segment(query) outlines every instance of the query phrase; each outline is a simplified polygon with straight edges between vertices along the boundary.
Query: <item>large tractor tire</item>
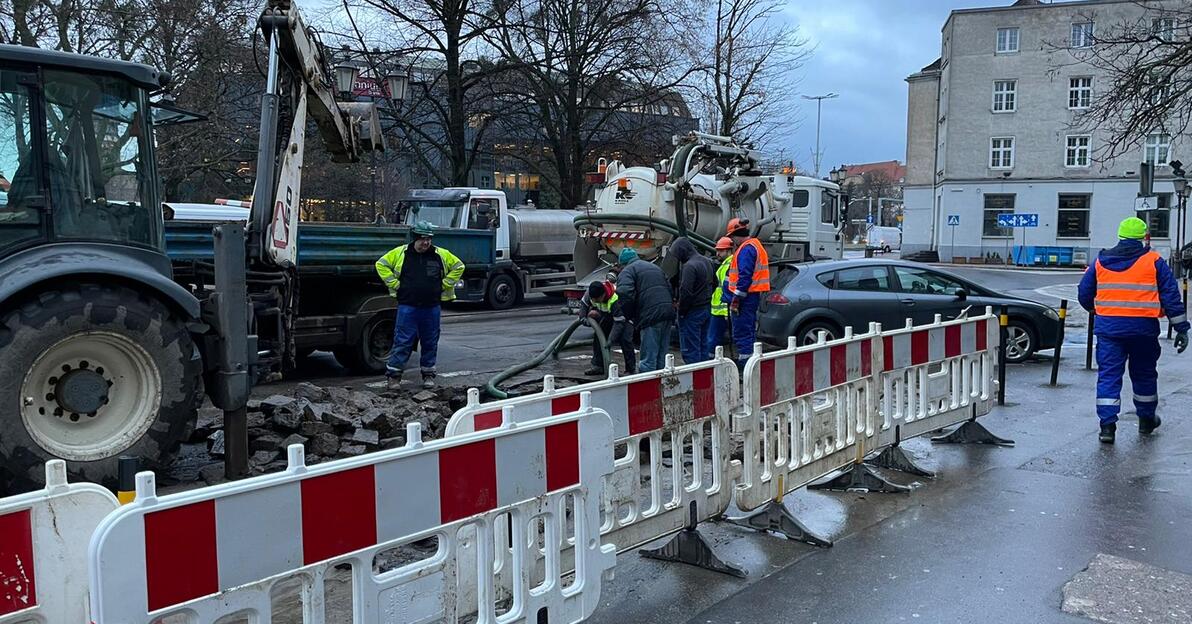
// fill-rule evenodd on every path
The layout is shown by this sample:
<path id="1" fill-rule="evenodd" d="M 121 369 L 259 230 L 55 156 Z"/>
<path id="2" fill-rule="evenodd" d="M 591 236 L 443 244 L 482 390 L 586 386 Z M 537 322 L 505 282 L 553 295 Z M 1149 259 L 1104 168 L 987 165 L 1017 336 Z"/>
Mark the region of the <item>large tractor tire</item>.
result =
<path id="1" fill-rule="evenodd" d="M 105 285 L 82 285 L 43 291 L 0 316 L 0 471 L 6 482 L 0 489 L 12 491 L 34 487 L 43 482 L 43 462 L 55 458 L 64 459 L 73 478 L 115 486 L 119 456 L 139 456 L 145 469 L 167 466 L 180 444 L 193 430 L 195 413 L 202 394 L 202 364 L 186 326 L 160 302 L 128 288 Z"/>

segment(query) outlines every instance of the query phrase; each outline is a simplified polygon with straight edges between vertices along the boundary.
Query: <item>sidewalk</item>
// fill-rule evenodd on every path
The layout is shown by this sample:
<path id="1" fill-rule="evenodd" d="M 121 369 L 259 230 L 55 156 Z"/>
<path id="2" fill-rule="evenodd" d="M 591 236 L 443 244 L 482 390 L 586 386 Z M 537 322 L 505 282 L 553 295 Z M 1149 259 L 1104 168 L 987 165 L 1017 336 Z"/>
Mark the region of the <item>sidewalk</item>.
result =
<path id="1" fill-rule="evenodd" d="M 603 624 L 638 621 L 710 624 L 756 622 L 815 622 L 819 624 L 867 622 L 1088 622 L 1063 610 L 1066 586 L 1101 553 L 1129 560 L 1138 574 L 1165 580 L 1140 586 L 1115 581 L 1124 573 L 1118 568 L 1098 564 L 1068 588 L 1068 610 L 1084 610 L 1106 622 L 1187 622 L 1188 596 L 1162 593 L 1162 598 L 1132 604 L 1133 597 L 1180 586 L 1181 574 L 1192 574 L 1192 541 L 1187 539 L 1192 516 L 1192 463 L 1186 451 L 1192 443 L 1192 421 L 1181 408 L 1192 396 L 1192 359 L 1166 348 L 1160 367 L 1161 413 L 1168 417 L 1155 437 L 1139 439 L 1132 414 L 1123 417 L 1117 446 L 1099 445 L 1092 398 L 1095 373 L 1081 370 L 1083 353 L 1065 354 L 1058 388 L 1046 387 L 1050 363 L 1041 362 L 1010 368 L 1006 406 L 981 419 L 995 434 L 1017 440 L 1013 448 L 941 446 L 920 438 L 903 445 L 927 469 L 938 471 L 936 480 L 916 480 L 890 473 L 889 477 L 916 487 L 907 495 L 795 493 L 786 499 L 790 509 L 814 530 L 838 540 L 834 548 L 821 550 L 719 523 L 700 527 L 723 559 L 747 568 L 750 577 L 740 580 L 686 566 L 655 562 L 629 554 L 620 556 L 615 580 L 602 592 L 602 608 L 588 621 Z M 1106 608 L 1106 599 L 1114 600 L 1119 611 Z"/>

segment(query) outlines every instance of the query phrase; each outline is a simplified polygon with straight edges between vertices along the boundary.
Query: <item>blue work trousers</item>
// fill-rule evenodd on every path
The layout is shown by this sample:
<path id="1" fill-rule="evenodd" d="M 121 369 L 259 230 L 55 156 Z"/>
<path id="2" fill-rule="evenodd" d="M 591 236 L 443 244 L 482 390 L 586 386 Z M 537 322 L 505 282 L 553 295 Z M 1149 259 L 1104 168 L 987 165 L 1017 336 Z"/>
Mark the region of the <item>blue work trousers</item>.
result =
<path id="1" fill-rule="evenodd" d="M 1157 390 L 1157 363 L 1161 350 L 1157 336 L 1138 336 L 1118 337 L 1098 336 L 1096 346 L 1098 372 L 1096 410 L 1102 425 L 1117 422 L 1121 403 L 1120 397 L 1124 373 L 1128 370 L 1132 385 L 1135 409 L 1139 419 L 1149 419 L 1155 416 L 1158 399 Z"/>
<path id="2" fill-rule="evenodd" d="M 640 332 L 641 345 L 638 372 L 649 372 L 663 368 L 669 348 L 672 322 L 666 321 L 642 328 Z"/>
<path id="3" fill-rule="evenodd" d="M 723 316 L 712 314 L 708 325 L 705 343 L 705 348 L 709 359 L 715 356 L 716 347 L 725 344 L 725 338 L 728 332 L 729 324 L 729 320 L 727 315 Z"/>
<path id="4" fill-rule="evenodd" d="M 740 303 L 736 314 L 731 314 L 732 336 L 737 352 L 738 365 L 740 366 L 752 355 L 757 333 L 757 317 L 761 297 L 759 293 L 751 293 L 739 299 Z"/>
<path id="5" fill-rule="evenodd" d="M 706 346 L 708 327 L 712 316 L 709 307 L 701 306 L 685 313 L 678 319 L 680 348 L 684 364 L 692 364 L 708 360 L 709 356 Z"/>
<path id="6" fill-rule="evenodd" d="M 399 305 L 397 309 L 393 343 L 387 362 L 387 374 L 393 376 L 400 375 L 417 341 L 420 349 L 420 365 L 422 372 L 434 373 L 437 360 L 437 348 L 440 335 L 440 326 L 441 310 L 440 306 L 426 307 L 417 307 L 406 305 Z"/>

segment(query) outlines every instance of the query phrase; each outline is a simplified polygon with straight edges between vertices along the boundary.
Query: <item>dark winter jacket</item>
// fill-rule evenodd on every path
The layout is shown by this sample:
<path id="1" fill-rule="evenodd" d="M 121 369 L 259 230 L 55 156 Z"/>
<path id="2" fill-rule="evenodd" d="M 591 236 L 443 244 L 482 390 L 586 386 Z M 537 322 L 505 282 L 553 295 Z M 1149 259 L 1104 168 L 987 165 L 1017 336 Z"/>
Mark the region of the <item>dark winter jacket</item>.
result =
<path id="1" fill-rule="evenodd" d="M 1166 260 L 1160 258 L 1155 261 L 1157 285 L 1163 311 L 1173 323 L 1176 332 L 1188 332 L 1190 327 L 1177 282 Z M 1155 318 L 1133 317 L 1098 316 L 1095 321 L 1094 333 L 1099 336 L 1114 337 L 1141 336 L 1157 336 L 1160 331 L 1159 320 Z M 1123 239 L 1114 248 L 1101 250 L 1099 260 L 1105 268 L 1114 271 L 1125 271 L 1149 250 L 1141 241 Z M 1086 271 L 1079 285 L 1078 296 L 1081 307 L 1094 314 L 1097 286 L 1095 266 L 1090 266 Z"/>
<path id="2" fill-rule="evenodd" d="M 698 254 L 693 244 L 686 238 L 680 237 L 675 240 L 671 248 L 671 252 L 681 264 L 679 284 L 677 295 L 678 309 L 679 316 L 683 316 L 692 310 L 708 309 L 715 288 L 713 266 L 708 259 Z"/>
<path id="3" fill-rule="evenodd" d="M 675 319 L 670 286 L 663 270 L 651 263 L 640 259 L 632 262 L 623 268 L 617 280 L 616 291 L 620 297 L 627 315 L 640 329 L 659 324 L 671 322 Z"/>

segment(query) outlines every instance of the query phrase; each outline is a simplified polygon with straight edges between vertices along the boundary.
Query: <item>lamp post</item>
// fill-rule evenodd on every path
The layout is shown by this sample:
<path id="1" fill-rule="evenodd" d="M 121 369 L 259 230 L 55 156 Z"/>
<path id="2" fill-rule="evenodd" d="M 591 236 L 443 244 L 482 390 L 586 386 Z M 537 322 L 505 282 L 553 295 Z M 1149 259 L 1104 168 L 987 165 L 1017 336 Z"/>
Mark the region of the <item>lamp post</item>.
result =
<path id="1" fill-rule="evenodd" d="M 823 95 L 813 96 L 803 95 L 802 98 L 808 100 L 815 100 L 817 103 L 816 143 L 814 158 L 814 176 L 819 179 L 820 173 L 821 154 L 820 147 L 820 134 L 821 124 L 822 102 L 825 99 L 831 99 L 839 96 L 835 93 L 828 93 Z"/>

